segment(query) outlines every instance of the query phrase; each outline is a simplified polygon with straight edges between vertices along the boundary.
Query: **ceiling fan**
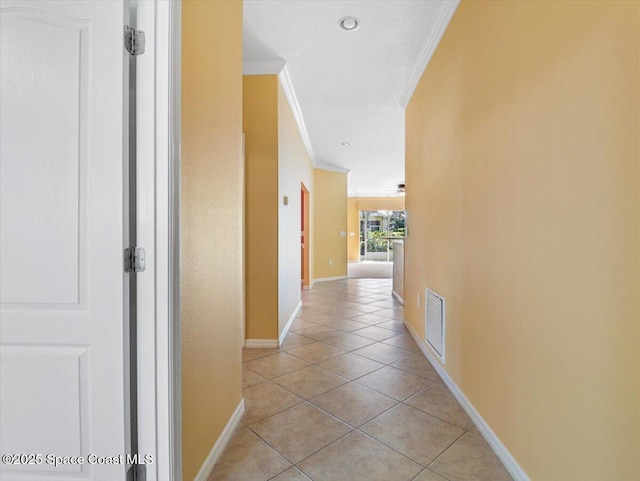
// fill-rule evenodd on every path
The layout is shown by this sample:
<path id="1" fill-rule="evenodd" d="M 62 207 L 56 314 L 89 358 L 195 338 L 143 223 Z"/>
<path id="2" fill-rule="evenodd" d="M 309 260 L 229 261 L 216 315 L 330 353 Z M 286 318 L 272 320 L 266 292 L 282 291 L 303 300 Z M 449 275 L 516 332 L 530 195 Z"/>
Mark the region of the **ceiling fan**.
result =
<path id="1" fill-rule="evenodd" d="M 395 189 L 388 189 L 384 191 L 386 192 L 390 192 L 400 194 L 404 194 L 405 192 L 405 183 L 398 183 Z"/>

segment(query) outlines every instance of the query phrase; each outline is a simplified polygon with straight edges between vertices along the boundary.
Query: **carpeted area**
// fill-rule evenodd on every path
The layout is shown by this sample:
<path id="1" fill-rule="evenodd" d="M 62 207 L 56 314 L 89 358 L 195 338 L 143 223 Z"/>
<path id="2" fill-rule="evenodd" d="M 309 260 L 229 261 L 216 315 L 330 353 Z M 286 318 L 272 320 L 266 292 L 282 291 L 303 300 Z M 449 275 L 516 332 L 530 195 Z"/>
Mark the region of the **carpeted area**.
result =
<path id="1" fill-rule="evenodd" d="M 361 262 L 348 262 L 348 277 L 352 279 L 365 278 L 392 278 L 393 274 L 393 262 L 373 261 L 365 261 Z"/>

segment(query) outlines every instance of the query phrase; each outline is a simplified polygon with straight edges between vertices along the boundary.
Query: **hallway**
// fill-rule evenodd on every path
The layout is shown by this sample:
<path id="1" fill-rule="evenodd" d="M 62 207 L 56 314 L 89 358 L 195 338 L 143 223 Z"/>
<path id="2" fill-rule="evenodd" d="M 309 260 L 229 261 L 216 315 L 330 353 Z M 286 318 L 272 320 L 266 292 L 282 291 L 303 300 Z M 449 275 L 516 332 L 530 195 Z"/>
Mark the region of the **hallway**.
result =
<path id="1" fill-rule="evenodd" d="M 247 409 L 242 421 L 210 477 L 210 481 L 228 480 L 401 481 L 498 481 L 512 479 L 402 325 L 403 307 L 391 297 L 391 279 L 350 279 L 316 284 L 313 291 L 303 291 L 303 307 L 293 323 L 281 349 L 245 349 L 243 353 L 243 394 Z"/>

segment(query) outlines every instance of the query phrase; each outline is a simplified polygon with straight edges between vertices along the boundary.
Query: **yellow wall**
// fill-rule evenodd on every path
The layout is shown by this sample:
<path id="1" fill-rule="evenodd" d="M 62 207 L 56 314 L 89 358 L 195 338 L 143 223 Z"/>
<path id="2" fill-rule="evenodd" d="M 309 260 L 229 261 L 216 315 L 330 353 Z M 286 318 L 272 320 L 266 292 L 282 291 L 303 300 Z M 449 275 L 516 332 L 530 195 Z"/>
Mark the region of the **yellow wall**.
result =
<path id="1" fill-rule="evenodd" d="M 275 75 L 243 76 L 243 117 L 242 124 L 245 135 L 245 176 L 246 194 L 245 207 L 246 257 L 246 290 L 245 294 L 246 310 L 246 339 L 276 339 L 278 334 L 278 169 L 278 79 Z"/>
<path id="2" fill-rule="evenodd" d="M 279 306 L 278 333 L 280 335 L 301 300 L 301 232 L 303 228 L 301 224 L 301 182 L 310 191 L 310 213 L 313 208 L 313 166 L 307 152 L 290 105 L 283 89 L 278 83 L 277 89 L 278 105 L 278 150 L 279 154 L 278 165 L 279 189 L 278 210 L 279 224 L 278 237 L 278 302 Z M 309 246 L 311 260 L 313 253 L 313 241 Z M 283 200 L 284 196 L 288 196 L 289 204 L 285 206 Z M 313 220 L 310 219 L 310 231 L 313 232 Z M 310 275 L 314 275 L 312 269 Z"/>
<path id="3" fill-rule="evenodd" d="M 362 211 L 388 210 L 401 211 L 405 209 L 404 196 L 390 196 L 386 197 L 348 197 L 348 261 L 360 261 L 359 238 L 359 212 Z"/>
<path id="4" fill-rule="evenodd" d="M 241 158 L 242 46 L 242 3 L 233 1 L 189 1 L 182 4 L 182 107 L 181 232 L 182 384 L 182 427 L 183 479 L 193 479 L 241 400 L 242 252 L 242 231 L 243 163 Z"/>
<path id="5" fill-rule="evenodd" d="M 347 174 L 318 169 L 314 169 L 314 200 L 313 204 L 314 220 L 313 238 L 314 244 L 313 262 L 314 266 L 314 279 L 318 279 L 330 277 L 339 277 L 347 275 L 347 237 L 339 234 L 347 231 Z M 328 264 L 331 259 L 332 265 Z"/>
<path id="6" fill-rule="evenodd" d="M 406 111 L 406 203 L 410 232 L 406 245 L 406 319 L 423 336 L 423 307 L 417 308 L 416 298 L 428 285 L 447 299 L 447 372 L 495 432 L 532 480 L 640 480 L 640 347 L 639 54 L 639 2 L 508 2 L 462 1 Z"/>

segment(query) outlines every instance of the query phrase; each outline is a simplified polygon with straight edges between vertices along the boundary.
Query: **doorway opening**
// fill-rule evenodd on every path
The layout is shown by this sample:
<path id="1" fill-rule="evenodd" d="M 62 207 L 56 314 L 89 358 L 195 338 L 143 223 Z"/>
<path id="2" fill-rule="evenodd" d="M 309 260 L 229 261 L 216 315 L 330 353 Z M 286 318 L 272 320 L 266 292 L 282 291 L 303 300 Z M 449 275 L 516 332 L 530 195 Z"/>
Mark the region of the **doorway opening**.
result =
<path id="1" fill-rule="evenodd" d="M 389 262 L 393 261 L 393 240 L 405 237 L 405 223 L 406 215 L 405 211 L 396 211 L 378 210 L 376 211 L 359 211 L 360 227 L 360 261 L 368 261 Z"/>

